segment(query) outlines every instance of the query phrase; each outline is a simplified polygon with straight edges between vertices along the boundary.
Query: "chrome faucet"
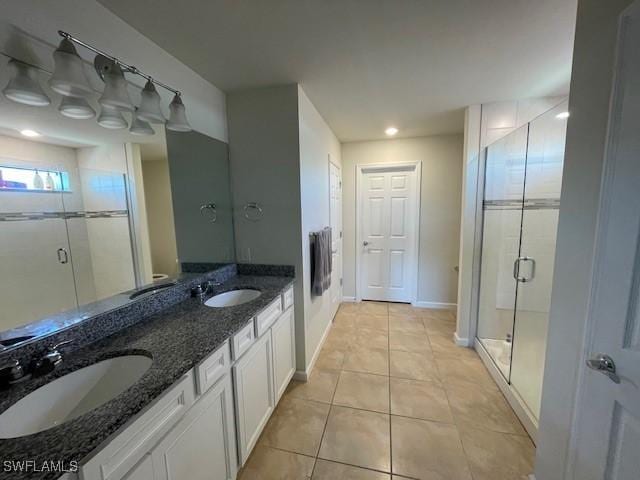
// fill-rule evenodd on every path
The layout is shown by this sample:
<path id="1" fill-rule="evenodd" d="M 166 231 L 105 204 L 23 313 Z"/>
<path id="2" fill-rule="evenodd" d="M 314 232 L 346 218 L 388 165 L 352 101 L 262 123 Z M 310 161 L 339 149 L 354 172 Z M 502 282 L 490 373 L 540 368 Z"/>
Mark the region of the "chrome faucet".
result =
<path id="1" fill-rule="evenodd" d="M 21 380 L 26 379 L 26 375 L 23 367 L 19 360 L 11 360 L 0 367 L 0 383 L 4 386 L 20 382 Z"/>
<path id="2" fill-rule="evenodd" d="M 58 343 L 51 347 L 39 358 L 33 361 L 31 367 L 31 371 L 36 375 L 43 375 L 51 372 L 52 371 L 63 362 L 63 358 L 62 353 L 58 350 L 62 346 L 71 343 L 71 340 L 66 340 Z"/>

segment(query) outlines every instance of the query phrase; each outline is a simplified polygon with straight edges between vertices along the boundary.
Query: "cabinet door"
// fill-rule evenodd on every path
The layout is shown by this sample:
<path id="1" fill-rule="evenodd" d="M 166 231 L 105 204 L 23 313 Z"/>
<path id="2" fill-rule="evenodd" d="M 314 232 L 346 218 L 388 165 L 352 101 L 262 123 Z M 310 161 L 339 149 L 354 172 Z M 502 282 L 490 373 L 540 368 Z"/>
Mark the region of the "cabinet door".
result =
<path id="1" fill-rule="evenodd" d="M 284 392 L 295 371 L 294 323 L 293 308 L 290 308 L 280 317 L 272 327 L 271 331 L 273 348 L 274 379 L 276 399 L 276 403 Z"/>
<path id="2" fill-rule="evenodd" d="M 222 379 L 197 402 L 185 416 L 163 439 L 152 451 L 155 480 L 235 480 L 237 467 L 231 381 L 228 375 Z"/>
<path id="3" fill-rule="evenodd" d="M 124 476 L 122 480 L 155 480 L 154 469 L 152 458 L 149 453 L 142 458 L 140 462 L 127 473 Z"/>
<path id="4" fill-rule="evenodd" d="M 240 359 L 233 367 L 233 376 L 235 392 L 239 453 L 240 464 L 243 465 L 251 452 L 274 408 L 272 345 L 270 334 L 266 334 L 257 341 Z"/>

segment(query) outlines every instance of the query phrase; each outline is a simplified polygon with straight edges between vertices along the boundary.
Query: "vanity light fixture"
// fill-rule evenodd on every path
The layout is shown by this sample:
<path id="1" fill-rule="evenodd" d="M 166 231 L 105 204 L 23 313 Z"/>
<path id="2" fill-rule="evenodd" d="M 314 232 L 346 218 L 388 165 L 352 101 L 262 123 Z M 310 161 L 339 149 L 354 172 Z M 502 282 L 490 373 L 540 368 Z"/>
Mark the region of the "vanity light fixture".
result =
<path id="1" fill-rule="evenodd" d="M 156 89 L 155 86 L 151 80 L 147 80 L 144 88 L 141 93 L 141 102 L 137 112 L 137 117 L 145 122 L 158 123 L 164 123 L 165 119 L 161 109 L 161 98 Z"/>
<path id="2" fill-rule="evenodd" d="M 54 65 L 54 71 L 48 82 L 52 90 L 64 96 L 81 97 L 86 98 L 90 96 L 94 93 L 90 85 L 84 69 L 83 61 L 78 54 L 74 45 L 70 39 L 63 37 L 58 47 L 53 53 Z"/>
<path id="3" fill-rule="evenodd" d="M 103 106 L 116 108 L 122 111 L 133 112 L 135 108 L 128 93 L 127 84 L 123 71 L 117 63 L 113 61 L 107 61 L 103 71 L 103 78 L 105 85 L 103 93 L 98 102 Z M 99 57 L 96 57 L 95 65 L 98 65 Z"/>
<path id="4" fill-rule="evenodd" d="M 570 113 L 569 111 L 565 111 L 556 115 L 556 118 L 559 119 L 566 119 L 570 117 Z"/>
<path id="5" fill-rule="evenodd" d="M 51 75 L 48 82 L 51 89 L 63 97 L 58 109 L 65 116 L 76 119 L 87 119 L 95 117 L 95 111 L 87 101 L 95 92 L 86 75 L 84 62 L 75 47 L 79 45 L 95 53 L 94 66 L 99 76 L 106 84 L 98 101 L 101 107 L 97 123 L 106 128 L 127 128 L 128 122 L 121 112 L 130 113 L 132 118 L 132 129 L 146 135 L 155 133 L 148 123 L 164 123 L 167 129 L 180 132 L 187 132 L 192 130 L 187 118 L 180 91 L 153 78 L 149 75 L 109 54 L 63 31 L 58 31 L 62 39 L 54 54 L 54 73 L 11 57 L 9 64 L 14 71 L 9 83 L 2 91 L 7 98 L 16 102 L 34 106 L 45 106 L 51 104 L 50 100 L 38 82 L 38 69 Z M 135 116 L 136 107 L 131 100 L 128 90 L 128 74 L 137 75 L 147 80 L 141 94 L 141 101 Z M 155 87 L 160 87 L 172 93 L 173 99 L 169 106 L 169 120 L 166 120 L 161 107 L 161 97 Z"/>
<path id="6" fill-rule="evenodd" d="M 83 97 L 75 97 L 63 96 L 60 105 L 58 109 L 61 114 L 70 118 L 83 120 L 95 117 L 96 113 L 95 111 Z"/>
<path id="7" fill-rule="evenodd" d="M 20 131 L 21 134 L 27 137 L 39 137 L 40 135 L 40 133 L 30 129 L 24 129 Z"/>
<path id="8" fill-rule="evenodd" d="M 178 132 L 186 132 L 191 131 L 191 127 L 189 124 L 187 119 L 184 105 L 182 101 L 180 93 L 176 93 L 170 105 L 170 117 L 166 124 L 167 129 Z"/>
<path id="9" fill-rule="evenodd" d="M 112 129 L 123 129 L 129 125 L 119 109 L 102 104 L 100 114 L 97 120 L 98 124 L 105 128 Z"/>
<path id="10" fill-rule="evenodd" d="M 7 98 L 16 102 L 32 106 L 46 106 L 51 103 L 49 98 L 43 90 L 38 80 L 38 72 L 34 67 L 12 58 L 8 63 L 13 72 L 12 76 L 7 85 L 2 92 Z"/>
<path id="11" fill-rule="evenodd" d="M 129 130 L 131 134 L 144 136 L 145 135 L 154 135 L 155 132 L 148 122 L 145 121 L 140 118 L 139 111 L 137 108 L 133 113 L 132 121 L 131 126 Z"/>
<path id="12" fill-rule="evenodd" d="M 397 134 L 398 133 L 398 129 L 396 127 L 390 126 L 392 127 L 388 127 L 385 131 L 385 134 L 388 136 L 393 136 Z"/>
<path id="13" fill-rule="evenodd" d="M 140 118 L 148 122 L 165 122 L 160 108 L 154 109 L 155 102 L 160 100 L 155 87 L 161 87 L 173 93 L 174 97 L 169 107 L 171 116 L 166 125 L 168 129 L 185 132 L 192 130 L 187 120 L 185 108 L 181 100 L 181 92 L 172 87 L 153 78 L 136 67 L 128 64 L 117 58 L 63 31 L 58 31 L 59 35 L 97 54 L 94 64 L 99 75 L 104 79 L 106 84 L 112 82 L 108 89 L 113 91 L 101 97 L 100 102 L 102 106 L 113 106 L 131 112 L 135 111 L 133 105 L 126 102 L 123 90 L 127 88 L 125 74 L 132 74 L 145 78 L 147 82 L 141 96 L 142 100 L 140 107 Z M 112 68 L 104 69 L 105 65 L 109 66 L 109 60 Z M 117 97 L 122 103 L 115 101 Z M 107 86 L 104 87 L 106 94 Z M 118 68 L 113 68 L 114 64 Z"/>

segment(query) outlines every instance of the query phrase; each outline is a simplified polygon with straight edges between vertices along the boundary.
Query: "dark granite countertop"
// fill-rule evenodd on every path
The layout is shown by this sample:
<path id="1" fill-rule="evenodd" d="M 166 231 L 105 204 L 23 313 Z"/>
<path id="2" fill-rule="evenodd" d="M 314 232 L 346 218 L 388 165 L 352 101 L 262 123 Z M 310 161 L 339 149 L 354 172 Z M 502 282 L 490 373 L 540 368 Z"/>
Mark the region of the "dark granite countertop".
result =
<path id="1" fill-rule="evenodd" d="M 215 288 L 211 295 L 242 288 L 259 289 L 263 294 L 257 299 L 236 307 L 210 308 L 202 305 L 198 299 L 189 299 L 174 305 L 131 326 L 70 353 L 60 368 L 45 376 L 20 384 L 0 393 L 0 413 L 29 393 L 54 379 L 104 359 L 127 354 L 141 354 L 152 357 L 154 363 L 141 379 L 117 397 L 84 415 L 54 428 L 32 435 L 11 439 L 0 439 L 0 477 L 4 479 L 57 479 L 61 473 L 43 471 L 26 473 L 8 472 L 4 470 L 4 462 L 33 460 L 37 466 L 47 461 L 80 462 L 132 418 L 245 325 L 293 282 L 293 277 L 238 275 L 231 278 Z"/>

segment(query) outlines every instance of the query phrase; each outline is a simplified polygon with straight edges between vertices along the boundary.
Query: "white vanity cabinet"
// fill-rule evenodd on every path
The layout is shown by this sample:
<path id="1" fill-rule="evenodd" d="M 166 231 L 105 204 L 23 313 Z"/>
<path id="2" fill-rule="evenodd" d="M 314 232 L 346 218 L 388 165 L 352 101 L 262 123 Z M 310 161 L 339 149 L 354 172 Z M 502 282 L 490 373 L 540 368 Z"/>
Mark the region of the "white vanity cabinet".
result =
<path id="1" fill-rule="evenodd" d="M 281 298 L 271 303 L 264 311 L 257 315 L 255 322 L 256 332 L 260 336 L 257 340 L 236 363 L 233 367 L 233 375 L 236 413 L 239 465 L 244 465 L 281 396 L 295 372 L 294 316 L 292 308 L 288 308 L 283 314 L 281 300 L 292 297 L 292 287 Z"/>
<path id="2" fill-rule="evenodd" d="M 184 376 L 102 449 L 81 465 L 79 473 L 80 480 L 181 480 L 185 478 L 196 480 L 235 480 L 237 461 L 232 387 L 230 374 L 229 343 L 225 342 L 222 346 Z M 197 389 L 201 392 L 201 396 L 196 396 Z"/>
<path id="3" fill-rule="evenodd" d="M 80 480 L 235 480 L 238 468 L 246 462 L 262 431 L 295 371 L 295 339 L 293 305 L 293 291 L 292 287 L 272 302 L 247 325 L 185 375 L 103 447 L 82 464 L 78 475 Z"/>

